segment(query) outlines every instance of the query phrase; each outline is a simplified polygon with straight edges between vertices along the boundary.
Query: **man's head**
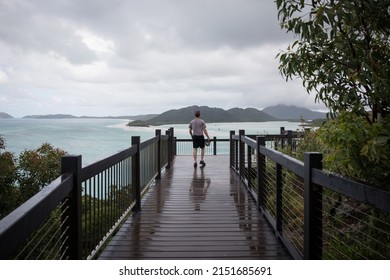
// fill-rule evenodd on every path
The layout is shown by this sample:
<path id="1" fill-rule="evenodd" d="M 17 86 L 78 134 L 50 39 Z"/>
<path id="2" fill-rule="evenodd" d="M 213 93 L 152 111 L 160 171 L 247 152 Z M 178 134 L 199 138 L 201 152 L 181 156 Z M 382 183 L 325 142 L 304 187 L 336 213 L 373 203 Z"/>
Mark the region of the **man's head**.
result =
<path id="1" fill-rule="evenodd" d="M 198 110 L 196 111 L 195 112 L 195 117 L 199 118 L 200 116 L 200 111 Z"/>

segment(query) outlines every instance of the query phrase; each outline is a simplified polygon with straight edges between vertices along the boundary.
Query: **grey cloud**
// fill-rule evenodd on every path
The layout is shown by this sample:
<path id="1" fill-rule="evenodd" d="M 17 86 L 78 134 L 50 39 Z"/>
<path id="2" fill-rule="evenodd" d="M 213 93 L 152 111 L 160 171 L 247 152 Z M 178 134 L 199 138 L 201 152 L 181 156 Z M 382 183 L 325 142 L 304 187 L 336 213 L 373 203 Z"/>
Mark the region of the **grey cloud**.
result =
<path id="1" fill-rule="evenodd" d="M 181 8 L 188 12 L 181 16 L 178 26 L 182 37 L 187 43 L 195 46 L 216 47 L 223 45 L 240 48 L 251 47 L 255 45 L 260 45 L 270 41 L 280 41 L 286 38 L 280 29 L 277 21 L 275 4 L 273 1 L 257 1 L 253 0 L 235 1 L 216 0 L 212 1 L 200 0 L 202 1 L 184 1 Z M 268 11 L 275 11 L 275 13 L 271 13 Z M 266 10 L 267 13 L 261 12 Z"/>
<path id="2" fill-rule="evenodd" d="M 65 19 L 48 14 L 43 14 L 40 12 L 36 12 L 37 7 L 32 7 L 28 5 L 12 5 L 0 10 L 0 40 L 5 41 L 10 45 L 25 52 L 52 53 L 64 57 L 72 63 L 78 64 L 89 63 L 96 59 L 95 53 L 87 48 L 86 46 L 75 33 L 75 26 L 70 22 Z"/>
<path id="3" fill-rule="evenodd" d="M 165 110 L 191 105 L 195 103 L 228 109 L 235 106 L 260 108 L 282 102 L 305 104 L 309 98 L 300 83 L 286 84 L 278 72 L 275 55 L 290 39 L 279 28 L 274 0 L 63 0 L 0 0 L 0 68 L 7 76 L 0 85 L 0 100 L 15 111 L 32 110 L 36 108 L 22 103 L 39 102 L 54 114 L 66 106 L 75 115 L 127 114 L 130 110 L 135 113 L 157 113 Z M 21 98 L 15 96 L 15 91 L 19 93 Z"/>
<path id="4" fill-rule="evenodd" d="M 1 13 L 1 21 L 8 24 L 1 24 L 0 31 L 1 37 L 20 46 L 41 52 L 54 51 L 64 56 L 72 63 L 88 63 L 97 58 L 74 34 L 72 27 L 84 27 L 115 42 L 118 56 L 122 58 L 116 62 L 125 59 L 136 59 L 137 55 L 147 50 L 154 49 L 169 52 L 182 48 L 195 49 L 211 49 L 223 47 L 238 48 L 246 48 L 267 43 L 271 41 L 277 42 L 287 39 L 280 29 L 276 17 L 276 9 L 274 1 L 242 0 L 166 0 L 158 1 L 154 0 L 132 1 L 120 0 L 109 1 L 103 0 L 70 1 L 64 0 L 32 0 L 23 5 L 12 5 Z"/>

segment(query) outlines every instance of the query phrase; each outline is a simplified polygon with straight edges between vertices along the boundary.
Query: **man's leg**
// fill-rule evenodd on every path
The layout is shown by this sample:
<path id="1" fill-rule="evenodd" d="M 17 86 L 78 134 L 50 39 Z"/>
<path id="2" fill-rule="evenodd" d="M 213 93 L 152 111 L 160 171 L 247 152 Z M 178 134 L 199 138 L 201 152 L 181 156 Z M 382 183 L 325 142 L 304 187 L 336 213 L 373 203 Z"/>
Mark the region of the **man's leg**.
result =
<path id="1" fill-rule="evenodd" d="M 193 148 L 193 152 L 194 166 L 195 168 L 197 165 L 197 148 Z"/>
<path id="2" fill-rule="evenodd" d="M 201 158 L 200 163 L 201 167 L 207 166 L 206 165 L 206 163 L 204 161 L 205 149 L 203 148 L 201 148 Z"/>

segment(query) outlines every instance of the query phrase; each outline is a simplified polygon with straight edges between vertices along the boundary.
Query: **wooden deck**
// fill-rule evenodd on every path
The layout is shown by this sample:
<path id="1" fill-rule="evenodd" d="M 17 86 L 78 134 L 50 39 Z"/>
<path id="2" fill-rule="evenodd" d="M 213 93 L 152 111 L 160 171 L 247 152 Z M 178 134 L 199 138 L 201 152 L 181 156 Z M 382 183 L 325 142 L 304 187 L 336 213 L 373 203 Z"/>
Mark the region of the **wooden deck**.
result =
<path id="1" fill-rule="evenodd" d="M 163 173 L 162 178 L 151 189 L 144 199 L 141 211 L 128 219 L 98 259 L 292 259 L 276 237 L 266 221 L 258 212 L 255 204 L 234 172 L 229 169 L 229 158 L 225 156 L 207 156 L 205 160 L 207 165 L 204 169 L 193 167 L 192 157 L 186 156 L 177 156 L 174 160 L 172 168 Z"/>

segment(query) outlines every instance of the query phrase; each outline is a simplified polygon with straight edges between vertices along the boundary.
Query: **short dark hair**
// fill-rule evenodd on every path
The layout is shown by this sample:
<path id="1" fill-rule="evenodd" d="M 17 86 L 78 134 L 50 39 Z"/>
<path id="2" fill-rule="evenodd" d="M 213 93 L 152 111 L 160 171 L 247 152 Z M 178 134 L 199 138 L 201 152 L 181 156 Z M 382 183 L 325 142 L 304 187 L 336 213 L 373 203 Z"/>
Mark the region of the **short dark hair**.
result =
<path id="1" fill-rule="evenodd" d="M 198 110 L 196 111 L 195 112 L 195 117 L 200 117 L 200 111 Z"/>

